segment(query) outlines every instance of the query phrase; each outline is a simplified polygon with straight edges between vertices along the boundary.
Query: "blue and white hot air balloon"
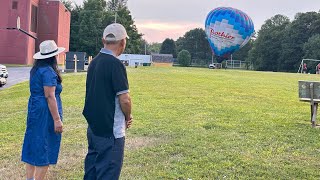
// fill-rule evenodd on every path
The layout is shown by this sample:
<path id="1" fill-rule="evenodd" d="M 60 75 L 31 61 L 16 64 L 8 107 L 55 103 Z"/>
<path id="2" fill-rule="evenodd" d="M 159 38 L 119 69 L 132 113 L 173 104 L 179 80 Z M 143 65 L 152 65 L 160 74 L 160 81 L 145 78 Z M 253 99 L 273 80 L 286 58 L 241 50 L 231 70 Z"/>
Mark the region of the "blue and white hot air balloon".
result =
<path id="1" fill-rule="evenodd" d="M 205 24 L 206 32 L 208 40 L 214 54 L 219 57 L 226 57 L 230 55 L 241 48 L 249 42 L 254 33 L 254 25 L 250 17 L 246 14 L 240 10 L 228 7 L 220 7 L 212 10 L 208 15 Z"/>

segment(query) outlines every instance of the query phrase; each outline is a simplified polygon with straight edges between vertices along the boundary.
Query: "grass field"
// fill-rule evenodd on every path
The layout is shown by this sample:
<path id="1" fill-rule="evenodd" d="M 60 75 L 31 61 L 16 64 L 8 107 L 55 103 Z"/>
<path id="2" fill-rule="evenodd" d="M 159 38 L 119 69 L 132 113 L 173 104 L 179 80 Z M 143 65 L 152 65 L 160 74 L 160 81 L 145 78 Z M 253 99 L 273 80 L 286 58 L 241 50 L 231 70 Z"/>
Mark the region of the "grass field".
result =
<path id="1" fill-rule="evenodd" d="M 203 179 L 320 179 L 320 130 L 311 128 L 310 123 L 310 108 L 308 104 L 299 102 L 298 97 L 298 80 L 319 80 L 320 76 L 312 75 L 243 71 L 198 69 L 188 68 L 149 68 L 128 69 L 131 93 L 134 104 L 134 126 L 127 133 L 125 159 L 121 179 L 190 179 L 194 180 Z M 81 114 L 84 101 L 85 85 L 85 73 L 76 75 L 65 75 L 63 83 L 64 87 L 63 96 L 65 128 L 59 162 L 57 166 L 51 169 L 48 179 L 82 179 L 83 173 L 83 162 L 87 147 L 86 136 L 86 123 Z M 21 146 L 24 134 L 28 94 L 28 83 L 23 83 L 0 92 L 0 179 L 23 179 L 24 172 L 23 165 L 20 161 Z"/>

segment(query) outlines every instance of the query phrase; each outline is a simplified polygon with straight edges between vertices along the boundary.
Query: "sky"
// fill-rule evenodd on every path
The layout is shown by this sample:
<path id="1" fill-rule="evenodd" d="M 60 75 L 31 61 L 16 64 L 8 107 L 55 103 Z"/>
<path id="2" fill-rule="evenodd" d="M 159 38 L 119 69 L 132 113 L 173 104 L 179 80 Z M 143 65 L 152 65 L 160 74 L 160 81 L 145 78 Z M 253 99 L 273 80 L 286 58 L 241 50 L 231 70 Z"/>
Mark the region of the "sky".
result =
<path id="1" fill-rule="evenodd" d="M 204 28 L 204 22 L 208 13 L 213 9 L 217 7 L 232 7 L 241 10 L 249 15 L 252 19 L 255 25 L 255 30 L 258 31 L 266 20 L 277 14 L 287 15 L 292 21 L 296 13 L 300 12 L 319 11 L 320 9 L 320 0 L 188 0 L 128 0 L 128 6 L 139 32 L 143 34 L 143 38 L 147 40 L 148 43 L 157 42 L 162 42 L 167 38 L 171 38 L 175 40 L 184 35 L 188 31 L 195 28 Z M 78 4 L 82 4 L 83 0 L 71 0 Z"/>

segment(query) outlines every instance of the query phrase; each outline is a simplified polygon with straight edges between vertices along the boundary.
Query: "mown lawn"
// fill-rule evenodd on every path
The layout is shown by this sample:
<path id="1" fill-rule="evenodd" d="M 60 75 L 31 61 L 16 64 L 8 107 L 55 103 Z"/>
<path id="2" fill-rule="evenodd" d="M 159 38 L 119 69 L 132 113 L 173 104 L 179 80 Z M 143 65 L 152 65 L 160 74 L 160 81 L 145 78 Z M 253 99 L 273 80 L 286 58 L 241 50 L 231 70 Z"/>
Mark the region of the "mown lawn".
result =
<path id="1" fill-rule="evenodd" d="M 320 130 L 311 128 L 310 123 L 310 108 L 308 104 L 299 102 L 298 97 L 298 80 L 320 80 L 320 76 L 295 74 L 260 72 L 182 68 L 148 68 L 128 69 L 131 93 L 134 104 L 134 126 L 127 133 L 125 159 L 121 179 L 190 179 L 194 180 L 203 179 L 320 179 Z M 86 151 L 86 122 L 81 114 L 84 101 L 85 85 L 85 73 L 76 75 L 65 75 L 63 97 L 65 129 L 62 145 L 59 164 L 50 170 L 49 179 L 82 179 L 83 173 L 83 162 Z M 20 160 L 21 146 L 24 134 L 28 94 L 28 83 L 23 83 L 10 88 L 0 91 L 0 179 L 23 179 L 24 167 Z"/>

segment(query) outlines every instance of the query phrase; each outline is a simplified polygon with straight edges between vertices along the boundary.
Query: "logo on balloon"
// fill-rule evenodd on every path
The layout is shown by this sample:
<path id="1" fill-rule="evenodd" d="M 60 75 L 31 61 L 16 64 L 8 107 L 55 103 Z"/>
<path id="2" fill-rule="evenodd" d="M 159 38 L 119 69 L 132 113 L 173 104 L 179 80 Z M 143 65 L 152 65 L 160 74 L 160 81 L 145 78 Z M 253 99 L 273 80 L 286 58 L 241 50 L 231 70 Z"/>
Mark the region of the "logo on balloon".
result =
<path id="1" fill-rule="evenodd" d="M 214 29 L 211 28 L 210 33 L 210 38 L 214 37 L 223 38 L 231 40 L 235 38 L 235 37 L 230 35 L 230 34 L 223 32 L 215 32 Z"/>
<path id="2" fill-rule="evenodd" d="M 240 49 L 242 47 L 249 42 L 254 33 L 254 25 L 251 19 L 248 15 L 241 11 L 233 8 L 227 7 L 220 7 L 212 10 L 208 15 L 205 23 L 207 38 L 212 50 L 216 56 L 224 57 L 229 55 Z"/>

